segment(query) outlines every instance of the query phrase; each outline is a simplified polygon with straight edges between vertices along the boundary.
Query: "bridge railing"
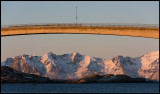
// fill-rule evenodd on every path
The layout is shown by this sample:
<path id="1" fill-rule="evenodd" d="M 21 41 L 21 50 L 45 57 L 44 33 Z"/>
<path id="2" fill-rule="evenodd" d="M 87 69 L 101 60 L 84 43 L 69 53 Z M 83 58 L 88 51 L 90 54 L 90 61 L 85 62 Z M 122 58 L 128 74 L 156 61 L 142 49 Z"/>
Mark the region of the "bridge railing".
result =
<path id="1" fill-rule="evenodd" d="M 18 28 L 25 27 L 36 27 L 40 26 L 45 27 L 56 27 L 71 26 L 81 26 L 85 27 L 83 26 L 96 27 L 140 27 L 155 28 L 159 28 L 159 24 L 145 24 L 131 23 L 77 23 L 79 24 L 71 23 L 34 23 L 32 24 L 17 24 L 5 25 L 1 25 L 1 28 L 4 28 L 17 27 L 15 28 L 20 27 Z"/>

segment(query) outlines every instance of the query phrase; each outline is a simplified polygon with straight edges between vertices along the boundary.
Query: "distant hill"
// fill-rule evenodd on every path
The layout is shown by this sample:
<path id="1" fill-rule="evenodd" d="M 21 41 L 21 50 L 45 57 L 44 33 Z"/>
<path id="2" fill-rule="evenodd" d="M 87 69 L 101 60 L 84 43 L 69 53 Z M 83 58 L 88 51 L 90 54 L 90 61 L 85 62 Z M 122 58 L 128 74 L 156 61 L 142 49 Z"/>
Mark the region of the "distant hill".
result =
<path id="1" fill-rule="evenodd" d="M 49 81 L 50 81 L 50 79 L 45 77 L 37 76 L 39 75 L 29 74 L 17 71 L 9 67 L 5 66 L 1 66 L 1 83 L 45 83 Z"/>

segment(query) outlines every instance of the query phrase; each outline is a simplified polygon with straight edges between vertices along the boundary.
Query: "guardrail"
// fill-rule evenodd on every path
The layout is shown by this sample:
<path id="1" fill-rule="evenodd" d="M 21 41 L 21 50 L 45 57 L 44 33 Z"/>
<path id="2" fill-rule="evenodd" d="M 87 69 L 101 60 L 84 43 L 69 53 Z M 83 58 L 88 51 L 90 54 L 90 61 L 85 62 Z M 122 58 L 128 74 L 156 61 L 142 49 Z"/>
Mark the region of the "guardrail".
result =
<path id="1" fill-rule="evenodd" d="M 17 24 L 5 25 L 1 25 L 1 28 L 5 28 L 16 27 L 36 27 L 40 26 L 45 27 L 54 27 L 69 26 L 82 26 L 85 27 L 83 26 L 96 27 L 140 27 L 155 28 L 159 28 L 159 24 L 145 24 L 131 23 L 77 23 L 79 24 L 71 23 L 34 23 L 32 24 Z"/>

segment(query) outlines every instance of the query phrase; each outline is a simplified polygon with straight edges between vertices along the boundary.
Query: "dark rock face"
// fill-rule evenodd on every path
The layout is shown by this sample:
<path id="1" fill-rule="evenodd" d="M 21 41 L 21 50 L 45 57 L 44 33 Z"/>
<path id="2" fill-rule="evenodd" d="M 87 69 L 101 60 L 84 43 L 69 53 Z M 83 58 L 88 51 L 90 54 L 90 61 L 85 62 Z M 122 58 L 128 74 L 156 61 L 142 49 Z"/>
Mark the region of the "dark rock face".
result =
<path id="1" fill-rule="evenodd" d="M 77 80 L 73 81 L 73 83 L 142 83 L 151 82 L 155 82 L 151 80 L 147 80 L 144 78 L 132 78 L 126 75 L 114 75 L 110 74 L 104 75 L 93 74 L 95 75 L 91 75 Z"/>
<path id="2" fill-rule="evenodd" d="M 51 80 L 49 78 L 38 76 L 39 75 L 29 74 L 25 73 L 14 70 L 12 68 L 5 66 L 1 66 L 1 83 L 39 83 L 48 82 Z"/>

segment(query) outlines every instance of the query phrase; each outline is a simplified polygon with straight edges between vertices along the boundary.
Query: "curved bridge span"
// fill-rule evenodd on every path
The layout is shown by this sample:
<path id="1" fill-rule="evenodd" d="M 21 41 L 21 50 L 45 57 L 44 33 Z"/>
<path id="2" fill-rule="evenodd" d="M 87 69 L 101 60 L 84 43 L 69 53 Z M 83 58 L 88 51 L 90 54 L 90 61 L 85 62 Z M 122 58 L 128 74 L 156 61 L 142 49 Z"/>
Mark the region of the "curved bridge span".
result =
<path id="1" fill-rule="evenodd" d="M 6 36 L 15 35 L 19 35 L 36 34 L 48 34 L 52 33 L 57 34 L 61 33 L 61 34 L 65 33 L 66 34 L 97 34 L 110 35 L 114 35 L 131 36 L 139 37 L 154 38 L 159 38 L 159 25 L 155 25 L 149 24 L 151 25 L 141 24 L 88 24 L 84 23 L 86 24 L 34 24 L 18 25 L 2 26 L 1 31 L 1 37 Z"/>

